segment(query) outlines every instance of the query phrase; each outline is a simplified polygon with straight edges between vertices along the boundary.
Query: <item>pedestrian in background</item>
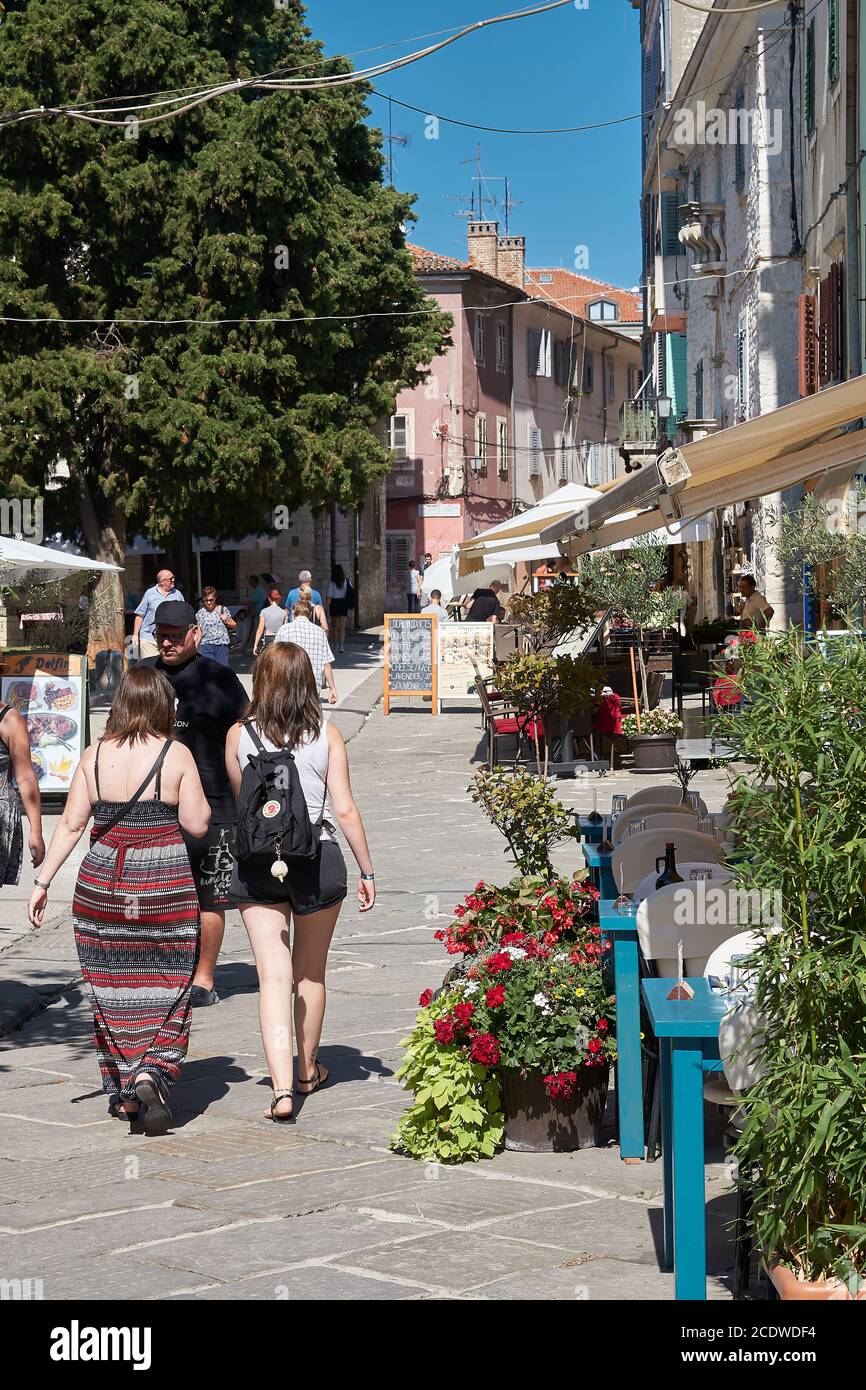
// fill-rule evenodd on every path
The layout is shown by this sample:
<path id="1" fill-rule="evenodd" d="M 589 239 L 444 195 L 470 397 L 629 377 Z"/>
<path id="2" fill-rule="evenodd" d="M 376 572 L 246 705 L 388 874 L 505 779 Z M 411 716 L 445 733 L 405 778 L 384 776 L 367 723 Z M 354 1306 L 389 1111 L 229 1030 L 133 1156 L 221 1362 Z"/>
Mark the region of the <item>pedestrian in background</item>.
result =
<path id="1" fill-rule="evenodd" d="M 143 1107 L 146 1133 L 163 1133 L 172 1121 L 167 1099 L 187 1053 L 192 982 L 199 950 L 199 908 L 182 830 L 195 837 L 205 834 L 211 816 L 192 753 L 173 738 L 174 694 L 168 680 L 150 665 L 140 663 L 122 676 L 102 739 L 84 750 L 73 777 L 65 806 L 29 902 L 28 917 L 35 928 L 42 926 L 51 881 L 72 853 L 93 815 L 92 841 L 79 869 L 73 901 L 73 923 L 81 970 L 92 1000 L 95 1041 L 110 1114 L 133 1120 Z"/>
<path id="2" fill-rule="evenodd" d="M 304 569 L 299 572 L 299 584 L 289 591 L 285 602 L 290 613 L 294 604 L 302 596 L 301 589 L 306 585 L 310 590 L 310 600 L 313 606 L 318 605 L 323 608 L 322 594 L 312 586 L 312 572 L 308 569 Z"/>
<path id="3" fill-rule="evenodd" d="M 274 642 L 276 634 L 283 622 L 288 621 L 289 616 L 282 603 L 282 597 L 279 588 L 270 588 L 267 597 L 267 603 L 260 614 L 253 649 L 256 656 L 268 645 Z"/>
<path id="4" fill-rule="evenodd" d="M 311 621 L 316 625 L 321 628 L 325 635 L 329 637 L 329 626 L 324 607 L 320 602 L 316 602 L 313 597 L 314 592 L 310 584 L 302 584 L 299 589 L 299 597 L 297 601 L 303 601 L 310 605 L 311 613 Z M 289 612 L 293 611 L 294 605 L 290 605 Z"/>
<path id="5" fill-rule="evenodd" d="M 246 651 L 252 651 L 254 647 L 254 640 L 261 612 L 267 600 L 267 592 L 261 582 L 260 576 L 256 574 L 248 575 L 247 620 L 244 644 Z"/>
<path id="6" fill-rule="evenodd" d="M 22 803 L 28 819 L 29 831 L 29 847 L 32 865 L 38 868 L 45 856 L 41 816 L 41 801 L 37 778 L 32 761 L 28 728 L 20 712 L 7 703 L 0 710 L 0 885 L 18 885 L 23 857 Z"/>
<path id="7" fill-rule="evenodd" d="M 295 603 L 292 612 L 292 619 L 280 628 L 276 637 L 276 643 L 292 643 L 303 648 L 307 653 L 313 667 L 318 691 L 326 684 L 329 692 L 329 703 L 334 704 L 338 701 L 332 666 L 334 658 L 326 634 L 312 622 L 312 611 L 308 602 L 302 598 Z"/>
<path id="8" fill-rule="evenodd" d="M 135 612 L 133 631 L 133 644 L 137 646 L 139 659 L 157 657 L 158 651 L 155 636 L 155 613 L 160 604 L 169 600 L 183 601 L 183 596 L 180 590 L 175 587 L 173 572 L 169 569 L 163 569 L 158 572 L 155 584 L 146 590 Z"/>
<path id="9" fill-rule="evenodd" d="M 353 599 L 352 588 L 341 565 L 336 563 L 332 569 L 331 580 L 327 587 L 326 595 L 328 602 L 328 617 L 333 630 L 334 642 L 340 652 L 344 652 L 349 609 Z"/>
<path id="10" fill-rule="evenodd" d="M 327 1083 L 329 1071 L 317 1058 L 326 1004 L 325 972 L 330 943 L 347 889 L 346 865 L 336 837 L 335 821 L 346 839 L 361 871 L 356 893 L 360 912 L 368 911 L 375 903 L 375 876 L 361 817 L 352 795 L 345 744 L 339 729 L 324 720 L 313 669 L 305 650 L 292 643 L 281 642 L 263 652 L 253 671 L 253 698 L 243 721 L 230 730 L 226 745 L 226 767 L 237 800 L 246 763 L 264 750 L 291 749 L 312 826 L 321 825 L 316 858 L 291 863 L 283 880 L 274 877 L 268 864 L 238 862 L 232 879 L 231 900 L 240 910 L 255 958 L 259 982 L 259 1021 L 274 1094 L 265 1117 L 280 1123 L 293 1123 L 294 1050 L 292 1036 L 292 984 L 298 1056 L 297 1092 L 310 1095 Z"/>
<path id="11" fill-rule="evenodd" d="M 422 615 L 434 614 L 442 621 L 448 620 L 448 613 L 446 608 L 442 604 L 441 600 L 442 596 L 440 590 L 435 589 L 430 592 L 430 601 L 421 611 Z"/>
<path id="12" fill-rule="evenodd" d="M 212 586 L 205 586 L 202 591 L 202 605 L 196 613 L 196 618 L 201 635 L 199 650 L 201 655 L 217 661 L 224 666 L 229 666 L 230 630 L 236 629 L 236 623 L 228 609 L 219 603 L 217 590 Z"/>
<path id="13" fill-rule="evenodd" d="M 410 563 L 407 599 L 409 613 L 418 613 L 420 609 L 420 599 L 422 584 L 422 577 L 413 558 Z"/>
<path id="14" fill-rule="evenodd" d="M 201 911 L 201 949 L 191 995 L 192 1008 L 218 1004 L 214 974 L 225 931 L 225 909 L 234 861 L 235 825 L 235 803 L 225 770 L 225 741 L 228 732 L 247 704 L 247 695 L 235 672 L 197 651 L 198 627 L 194 610 L 187 603 L 167 602 L 156 611 L 156 632 L 160 655 L 143 663 L 154 666 L 171 684 L 176 700 L 175 736 L 191 750 L 211 812 L 210 826 L 200 836 L 184 836 Z"/>

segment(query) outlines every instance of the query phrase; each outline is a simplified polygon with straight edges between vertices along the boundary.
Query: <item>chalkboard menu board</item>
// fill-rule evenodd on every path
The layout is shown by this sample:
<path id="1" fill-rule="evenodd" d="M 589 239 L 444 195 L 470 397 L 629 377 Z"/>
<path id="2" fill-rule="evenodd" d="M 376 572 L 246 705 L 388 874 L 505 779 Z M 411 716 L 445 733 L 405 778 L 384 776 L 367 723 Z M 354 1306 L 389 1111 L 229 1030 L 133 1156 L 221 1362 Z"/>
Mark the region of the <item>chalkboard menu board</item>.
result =
<path id="1" fill-rule="evenodd" d="M 438 713 L 437 616 L 432 615 L 385 615 L 384 714 L 390 713 L 390 700 L 393 695 L 410 695 L 431 696 L 432 714 Z"/>

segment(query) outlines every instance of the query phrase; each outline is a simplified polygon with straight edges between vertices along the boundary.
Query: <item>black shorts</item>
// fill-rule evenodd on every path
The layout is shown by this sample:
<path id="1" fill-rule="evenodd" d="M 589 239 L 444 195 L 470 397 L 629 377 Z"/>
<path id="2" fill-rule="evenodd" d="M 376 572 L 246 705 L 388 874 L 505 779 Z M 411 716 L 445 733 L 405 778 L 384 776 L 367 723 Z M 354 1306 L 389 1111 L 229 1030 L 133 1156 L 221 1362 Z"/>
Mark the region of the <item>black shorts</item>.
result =
<path id="1" fill-rule="evenodd" d="M 212 821 L 205 835 L 197 838 L 183 836 L 186 845 L 201 910 L 223 910 L 229 903 L 229 892 L 235 860 L 235 823 Z"/>
<path id="2" fill-rule="evenodd" d="M 347 873 L 345 861 L 339 845 L 332 841 L 322 840 L 319 854 L 314 861 L 292 864 L 282 883 L 271 874 L 269 865 L 236 862 L 229 893 L 230 905 L 237 907 L 253 903 L 269 905 L 289 905 L 295 916 L 309 915 L 340 902 L 347 896 Z"/>

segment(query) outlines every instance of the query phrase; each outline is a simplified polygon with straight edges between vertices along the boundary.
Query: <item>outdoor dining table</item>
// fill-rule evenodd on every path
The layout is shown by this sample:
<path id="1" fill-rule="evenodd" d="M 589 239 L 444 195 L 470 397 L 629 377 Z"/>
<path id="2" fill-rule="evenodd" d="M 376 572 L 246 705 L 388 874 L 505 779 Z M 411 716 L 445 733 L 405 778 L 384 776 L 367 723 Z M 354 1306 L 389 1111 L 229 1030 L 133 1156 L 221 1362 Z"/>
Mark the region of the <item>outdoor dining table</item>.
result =
<path id="1" fill-rule="evenodd" d="M 643 1160 L 645 1153 L 642 1062 L 640 1028 L 640 974 L 636 913 L 622 914 L 615 908 L 613 898 L 603 898 L 598 903 L 599 921 L 603 936 L 612 941 L 617 1031 L 616 1093 L 620 1155 L 623 1160 Z"/>
<path id="2" fill-rule="evenodd" d="M 596 845 L 584 842 L 582 849 L 585 863 L 590 873 L 591 882 L 598 890 L 602 899 L 607 898 L 612 898 L 616 892 L 611 866 L 612 852 L 600 851 Z"/>
<path id="3" fill-rule="evenodd" d="M 579 829 L 582 840 L 586 843 L 598 843 L 602 841 L 604 832 L 605 822 L 604 817 L 600 816 L 598 820 L 594 821 L 587 814 L 575 812 L 575 822 Z"/>
<path id="4" fill-rule="evenodd" d="M 706 1219 L 704 1165 L 704 1074 L 723 1070 L 719 1055 L 719 1025 L 730 1004 L 729 996 L 713 993 L 704 978 L 690 978 L 687 982 L 695 993 L 690 1000 L 667 999 L 675 980 L 646 978 L 640 986 L 659 1046 L 664 1196 L 664 1267 L 674 1271 L 676 1300 L 706 1300 Z"/>

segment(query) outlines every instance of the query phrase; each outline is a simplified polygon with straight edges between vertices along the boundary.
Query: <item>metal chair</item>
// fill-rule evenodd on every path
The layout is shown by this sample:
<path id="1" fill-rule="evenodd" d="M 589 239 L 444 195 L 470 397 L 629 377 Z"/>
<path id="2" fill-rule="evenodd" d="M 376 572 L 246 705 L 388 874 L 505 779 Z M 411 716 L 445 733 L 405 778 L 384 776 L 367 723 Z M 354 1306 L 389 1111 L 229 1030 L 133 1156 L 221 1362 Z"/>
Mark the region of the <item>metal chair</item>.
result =
<path id="1" fill-rule="evenodd" d="M 497 744 L 499 739 L 506 736 L 517 736 L 517 754 L 513 762 L 519 760 L 521 739 L 526 738 L 531 739 L 537 755 L 539 739 L 544 739 L 544 723 L 540 717 L 521 718 L 518 711 L 504 702 L 492 701 L 483 680 L 477 676 L 475 682 L 485 719 L 488 742 L 488 767 L 491 772 L 497 763 Z"/>

